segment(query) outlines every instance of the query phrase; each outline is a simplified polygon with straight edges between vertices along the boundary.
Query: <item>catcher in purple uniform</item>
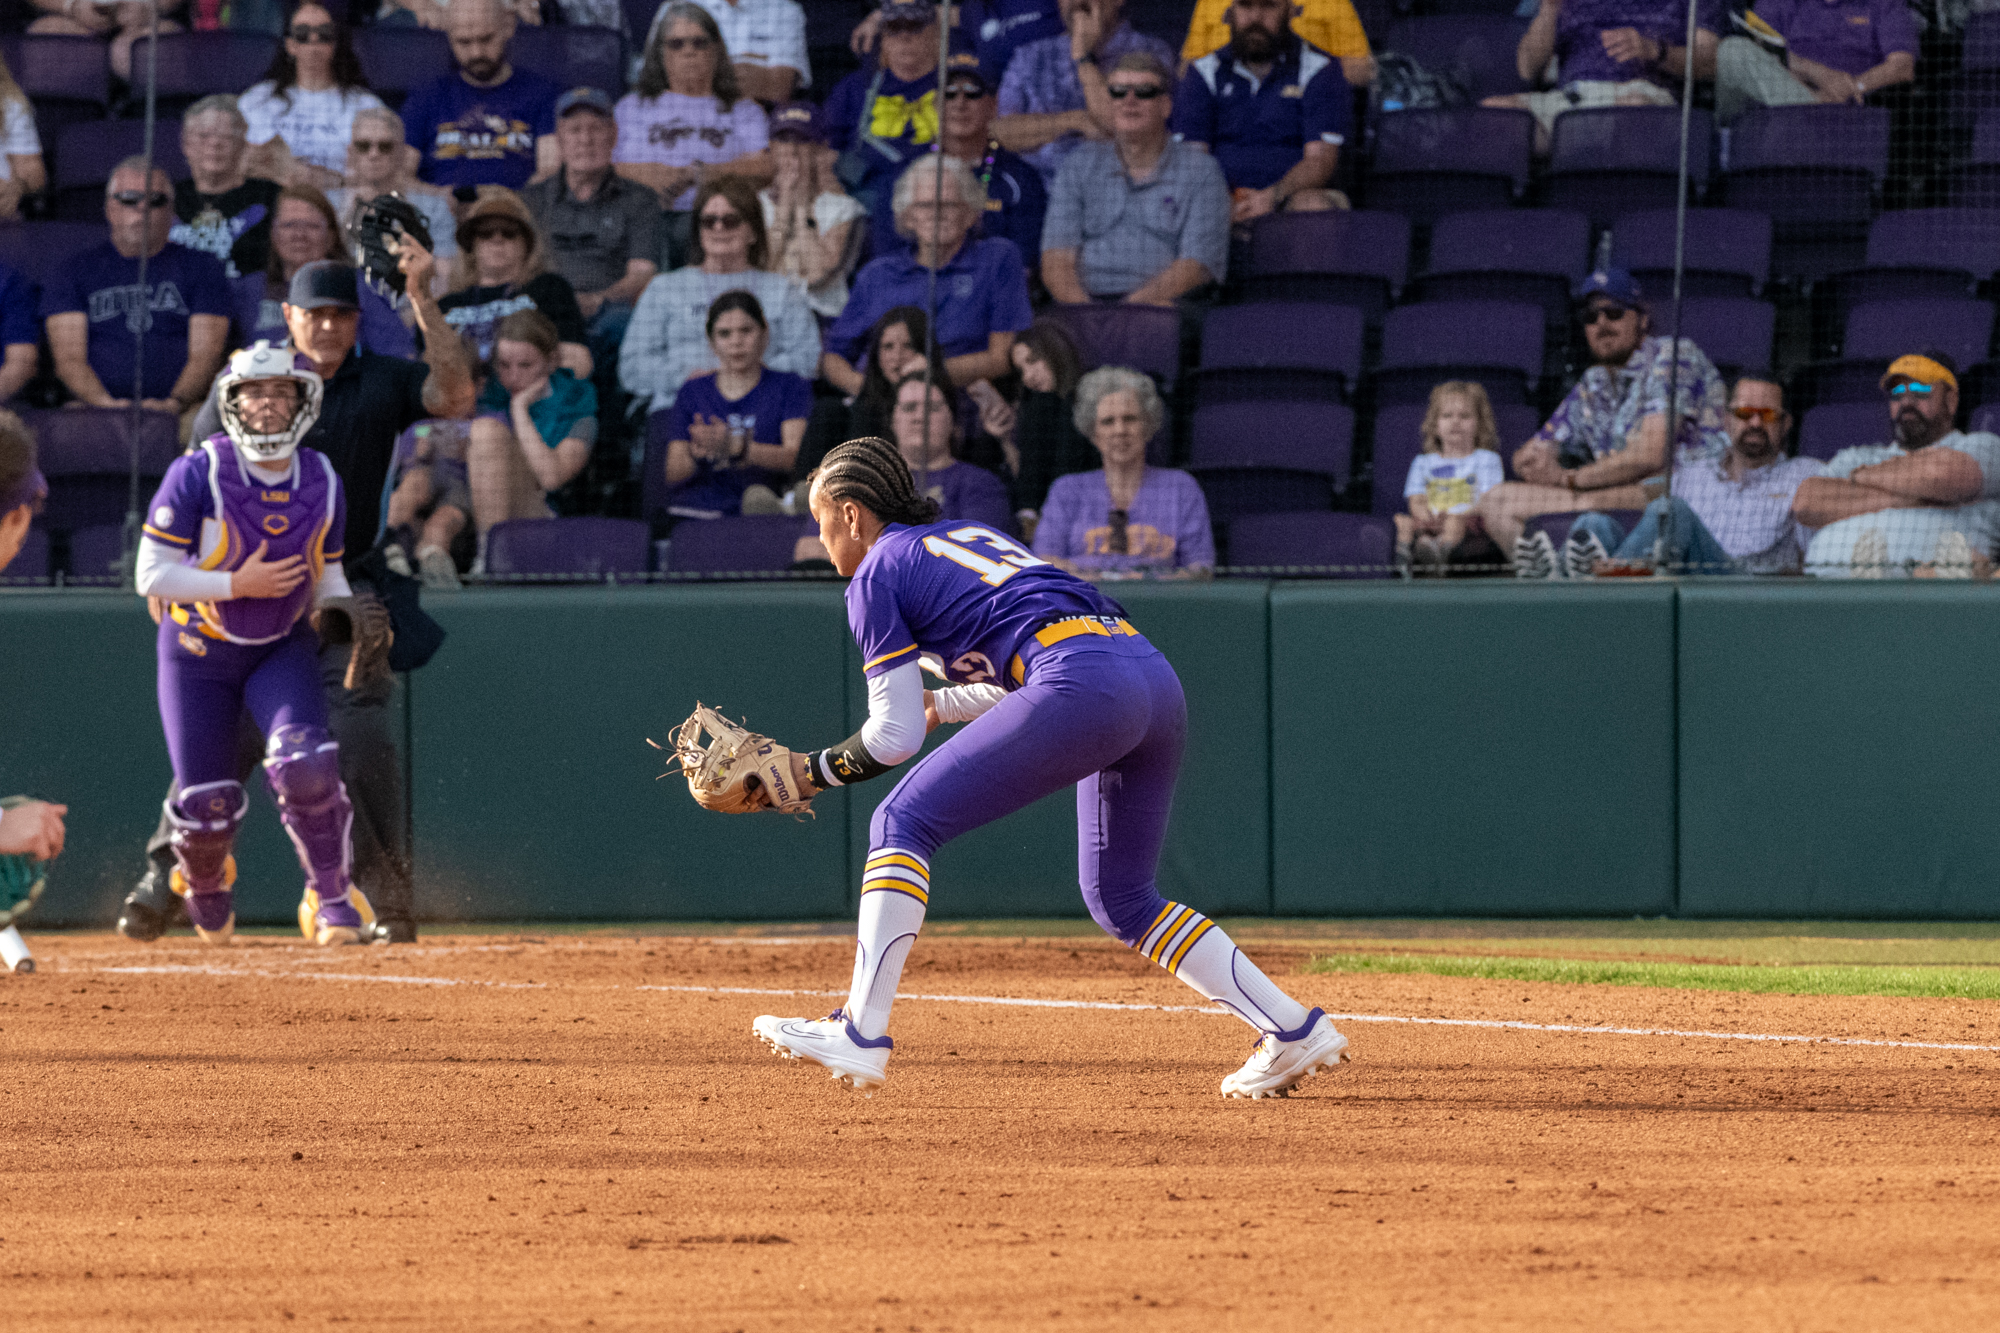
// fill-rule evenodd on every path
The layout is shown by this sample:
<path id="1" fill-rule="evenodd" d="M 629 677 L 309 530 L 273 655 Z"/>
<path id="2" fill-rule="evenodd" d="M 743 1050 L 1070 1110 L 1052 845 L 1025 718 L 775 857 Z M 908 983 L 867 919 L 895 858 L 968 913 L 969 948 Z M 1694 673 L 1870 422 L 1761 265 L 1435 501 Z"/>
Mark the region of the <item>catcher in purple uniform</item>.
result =
<path id="1" fill-rule="evenodd" d="M 1154 881 L 1185 739 L 1186 709 L 1179 678 L 1165 659 L 1094 586 L 1052 566 L 988 524 L 938 521 L 936 503 L 919 495 L 895 445 L 867 437 L 835 447 L 811 478 L 810 506 L 836 570 L 852 578 L 846 592 L 850 625 L 864 659 L 870 715 L 856 736 L 824 750 L 798 753 L 733 728 L 703 708 L 683 728 L 678 748 L 696 798 L 712 808 L 805 809 L 817 791 L 879 776 L 918 752 L 931 725 L 970 724 L 912 768 L 874 813 L 859 912 L 857 956 L 847 1003 L 822 1020 L 757 1017 L 752 1032 L 781 1055 L 816 1062 L 856 1089 L 882 1085 L 890 1055 L 889 1014 L 902 968 L 926 914 L 930 859 L 945 842 L 1068 786 L 1078 790 L 1079 882 L 1097 924 L 1251 1025 L 1260 1034 L 1250 1060 L 1220 1083 L 1225 1097 L 1283 1096 L 1307 1076 L 1337 1066 L 1348 1043 L 1319 1008 L 1308 1010 L 1279 989 L 1204 914 L 1160 897 Z M 935 658 L 953 688 L 925 690 L 919 658 Z M 704 726 L 718 737 L 706 750 L 696 743 Z"/>
<path id="2" fill-rule="evenodd" d="M 266 740 L 265 776 L 308 879 L 300 918 L 322 946 L 363 941 L 373 913 L 349 879 L 351 806 L 340 773 L 317 662 L 317 627 L 324 616 L 355 613 L 341 562 L 346 507 L 341 481 L 324 455 L 297 445 L 318 416 L 323 382 L 288 346 L 263 342 L 233 355 L 218 382 L 217 404 L 224 428 L 172 463 L 149 506 L 137 563 L 137 591 L 169 602 L 158 636 L 158 694 L 178 795 L 167 805 L 176 862 L 171 881 L 201 939 L 226 942 L 235 926 L 233 841 L 247 808 L 247 791 L 235 777 L 238 722 L 246 707 Z"/>

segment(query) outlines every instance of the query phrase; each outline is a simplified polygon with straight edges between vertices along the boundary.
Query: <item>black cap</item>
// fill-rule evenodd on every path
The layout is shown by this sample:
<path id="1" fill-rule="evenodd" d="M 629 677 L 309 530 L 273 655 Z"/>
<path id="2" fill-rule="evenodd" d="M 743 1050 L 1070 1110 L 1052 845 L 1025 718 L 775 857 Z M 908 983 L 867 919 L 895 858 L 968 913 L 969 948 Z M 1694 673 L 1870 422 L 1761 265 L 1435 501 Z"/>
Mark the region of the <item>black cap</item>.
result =
<path id="1" fill-rule="evenodd" d="M 298 309 L 312 309 L 329 306 L 339 306 L 358 310 L 359 304 L 355 270 L 346 264 L 331 260 L 310 262 L 301 267 L 292 279 L 286 303 Z"/>

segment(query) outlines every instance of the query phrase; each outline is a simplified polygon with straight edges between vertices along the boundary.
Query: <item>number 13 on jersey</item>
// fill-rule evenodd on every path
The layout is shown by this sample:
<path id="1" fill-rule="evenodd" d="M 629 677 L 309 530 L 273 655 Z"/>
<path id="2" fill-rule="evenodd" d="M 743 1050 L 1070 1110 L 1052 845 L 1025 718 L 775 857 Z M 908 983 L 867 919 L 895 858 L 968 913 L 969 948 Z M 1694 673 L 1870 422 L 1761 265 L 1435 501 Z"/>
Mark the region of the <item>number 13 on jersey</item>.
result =
<path id="1" fill-rule="evenodd" d="M 924 538 L 924 546 L 931 554 L 949 559 L 979 574 L 983 583 L 997 587 L 1024 569 L 1048 564 L 1017 543 L 985 526 L 967 526 L 949 530 L 951 540 L 935 535 Z M 965 543 L 981 543 L 998 553 L 999 559 L 995 559 Z"/>

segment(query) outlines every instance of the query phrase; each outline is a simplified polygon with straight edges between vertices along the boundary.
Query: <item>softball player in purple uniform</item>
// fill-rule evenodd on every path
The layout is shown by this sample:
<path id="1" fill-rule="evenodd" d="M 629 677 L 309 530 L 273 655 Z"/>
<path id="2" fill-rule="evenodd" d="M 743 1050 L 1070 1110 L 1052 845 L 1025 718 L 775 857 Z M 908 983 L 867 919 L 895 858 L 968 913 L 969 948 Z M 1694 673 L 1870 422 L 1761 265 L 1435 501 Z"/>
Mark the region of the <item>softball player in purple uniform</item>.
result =
<path id="1" fill-rule="evenodd" d="M 323 382 L 285 346 L 262 342 L 233 356 L 219 380 L 217 402 L 224 429 L 172 463 L 149 507 L 137 563 L 137 590 L 169 602 L 158 636 L 158 695 L 178 793 L 167 805 L 177 866 L 171 878 L 201 939 L 222 944 L 234 930 L 232 845 L 249 799 L 235 772 L 238 722 L 245 707 L 267 739 L 265 776 L 305 870 L 312 936 L 322 945 L 358 942 L 363 936 L 365 904 L 349 879 L 351 805 L 339 776 L 337 747 L 329 733 L 313 622 L 328 599 L 352 596 L 340 565 L 346 510 L 341 482 L 324 455 L 297 446 L 318 415 Z"/>
<path id="2" fill-rule="evenodd" d="M 931 720 L 971 724 L 915 766 L 874 813 L 860 905 L 857 954 L 848 1001 L 824 1020 L 756 1018 L 752 1032 L 782 1055 L 814 1061 L 857 1089 L 881 1085 L 892 1048 L 887 1024 L 900 973 L 927 911 L 930 859 L 942 844 L 1065 787 L 1077 787 L 1080 885 L 1091 914 L 1102 928 L 1243 1019 L 1261 1033 L 1250 1061 L 1220 1084 L 1225 1097 L 1282 1096 L 1309 1074 L 1337 1066 L 1347 1042 L 1320 1009 L 1307 1010 L 1272 983 L 1214 923 L 1193 908 L 1161 899 L 1154 882 L 1187 728 L 1185 702 L 1177 676 L 1164 657 L 1131 626 L 1116 603 L 986 524 L 936 521 L 937 505 L 918 495 L 896 446 L 870 437 L 834 448 L 811 480 L 810 505 L 834 565 L 851 578 L 845 601 L 868 681 L 869 717 L 855 737 L 826 750 L 795 756 L 806 792 L 875 777 L 918 752 Z M 955 687 L 926 692 L 919 657 L 934 658 Z"/>

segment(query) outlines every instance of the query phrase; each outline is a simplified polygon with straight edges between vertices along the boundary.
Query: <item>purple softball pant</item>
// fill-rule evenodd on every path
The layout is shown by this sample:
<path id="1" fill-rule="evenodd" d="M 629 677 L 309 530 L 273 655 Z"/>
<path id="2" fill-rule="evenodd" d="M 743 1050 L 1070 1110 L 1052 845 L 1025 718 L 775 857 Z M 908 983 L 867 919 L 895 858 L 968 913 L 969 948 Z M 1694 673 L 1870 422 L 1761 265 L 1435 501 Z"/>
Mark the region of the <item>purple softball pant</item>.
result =
<path id="1" fill-rule="evenodd" d="M 179 789 L 238 779 L 239 722 L 245 709 L 264 736 L 287 724 L 326 728 L 328 713 L 318 665 L 318 636 L 303 618 L 287 636 L 273 643 L 251 646 L 209 638 L 168 618 L 163 619 L 158 638 L 158 698 L 169 751 Z"/>
<path id="2" fill-rule="evenodd" d="M 1079 882 L 1091 916 L 1104 930 L 1128 945 L 1136 944 L 1164 907 L 1155 882 L 1186 734 L 1186 704 L 1179 679 L 1164 656 L 1142 638 L 1081 637 L 1044 650 L 1028 665 L 1025 684 L 914 766 L 873 814 L 870 850 L 894 846 L 929 858 L 948 841 L 1073 784 L 1077 789 Z"/>

